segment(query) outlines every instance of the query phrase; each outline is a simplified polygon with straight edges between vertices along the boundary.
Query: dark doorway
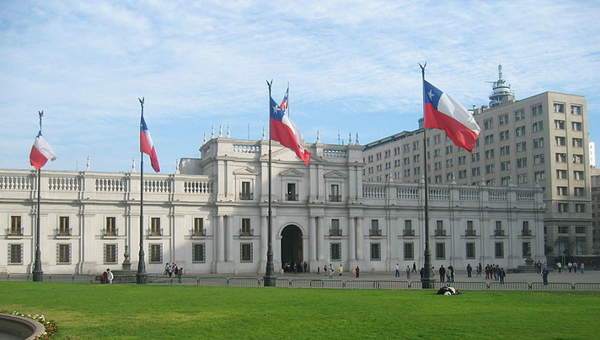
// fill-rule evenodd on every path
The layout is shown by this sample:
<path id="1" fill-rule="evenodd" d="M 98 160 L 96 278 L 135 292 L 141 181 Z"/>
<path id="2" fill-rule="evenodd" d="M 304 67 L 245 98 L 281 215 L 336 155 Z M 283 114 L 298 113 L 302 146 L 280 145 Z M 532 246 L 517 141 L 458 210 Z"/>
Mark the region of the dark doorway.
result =
<path id="1" fill-rule="evenodd" d="M 302 233 L 299 227 L 291 225 L 287 225 L 282 231 L 281 250 L 281 259 L 285 271 L 300 271 L 299 268 L 302 268 L 303 257 L 302 238 Z"/>

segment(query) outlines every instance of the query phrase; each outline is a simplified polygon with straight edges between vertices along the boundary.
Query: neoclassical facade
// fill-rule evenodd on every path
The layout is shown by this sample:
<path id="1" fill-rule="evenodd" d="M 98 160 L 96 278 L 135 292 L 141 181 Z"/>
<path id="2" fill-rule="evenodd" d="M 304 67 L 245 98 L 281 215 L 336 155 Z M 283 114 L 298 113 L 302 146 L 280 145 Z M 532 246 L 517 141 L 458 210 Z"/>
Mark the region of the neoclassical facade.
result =
<path id="1" fill-rule="evenodd" d="M 285 263 L 305 263 L 313 272 L 325 265 L 343 265 L 347 270 L 359 265 L 362 271 L 390 271 L 397 265 L 422 265 L 424 248 L 423 187 L 417 183 L 363 183 L 363 147 L 359 145 L 334 145 L 315 143 L 307 146 L 313 155 L 309 166 L 304 166 L 292 152 L 274 143 L 272 155 L 272 232 L 275 265 L 278 270 Z M 161 273 L 166 263 L 176 263 L 188 273 L 263 273 L 266 267 L 268 206 L 268 142 L 217 137 L 202 145 L 200 158 L 182 159 L 175 174 L 144 174 L 144 244 L 148 273 Z M 121 269 L 123 262 L 130 261 L 133 269 L 137 268 L 140 220 L 140 177 L 138 173 L 115 173 L 43 171 L 41 181 L 41 248 L 44 273 L 96 273 L 106 268 Z M 452 264 L 460 269 L 467 265 L 495 263 L 508 269 L 524 264 L 527 258 L 544 261 L 543 190 L 534 188 L 451 185 L 430 185 L 430 243 L 433 266 Z M 33 264 L 37 190 L 35 172 L 23 170 L 0 170 L 0 272 L 17 273 L 30 272 Z"/>

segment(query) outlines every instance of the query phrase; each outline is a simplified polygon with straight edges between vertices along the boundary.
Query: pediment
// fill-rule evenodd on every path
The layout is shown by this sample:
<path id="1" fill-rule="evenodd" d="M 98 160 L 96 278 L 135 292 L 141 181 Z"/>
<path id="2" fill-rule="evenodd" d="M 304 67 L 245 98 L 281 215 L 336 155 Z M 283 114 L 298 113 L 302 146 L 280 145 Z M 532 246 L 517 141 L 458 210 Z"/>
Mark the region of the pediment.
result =
<path id="1" fill-rule="evenodd" d="M 248 167 L 244 167 L 244 168 L 235 169 L 233 172 L 234 175 L 257 175 L 261 172 L 257 169 L 256 169 Z"/>
<path id="2" fill-rule="evenodd" d="M 282 172 L 279 173 L 279 176 L 284 177 L 302 177 L 304 176 L 304 172 L 301 171 L 293 168 L 282 171 Z"/>
<path id="3" fill-rule="evenodd" d="M 347 177 L 346 174 L 340 171 L 336 170 L 331 170 L 333 171 L 326 172 L 324 175 L 325 178 L 345 178 Z"/>

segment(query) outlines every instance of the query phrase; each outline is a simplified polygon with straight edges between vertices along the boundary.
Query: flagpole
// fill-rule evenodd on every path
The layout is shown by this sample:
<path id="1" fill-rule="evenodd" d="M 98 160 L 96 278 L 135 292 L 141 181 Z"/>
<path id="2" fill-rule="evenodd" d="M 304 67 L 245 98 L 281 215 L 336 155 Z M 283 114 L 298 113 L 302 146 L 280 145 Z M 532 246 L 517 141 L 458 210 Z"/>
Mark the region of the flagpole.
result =
<path id="1" fill-rule="evenodd" d="M 143 200 L 144 184 L 143 180 L 144 166 L 144 157 L 140 147 L 140 211 L 139 242 L 139 246 L 138 267 L 136 275 L 136 284 L 145 284 L 147 280 L 147 275 L 145 267 L 144 251 L 143 246 L 143 232 L 144 222 L 143 207 L 144 205 Z M 144 97 L 138 99 L 141 106 L 141 116 L 143 119 L 144 107 Z"/>
<path id="2" fill-rule="evenodd" d="M 268 244 L 267 257 L 266 272 L 264 278 L 264 286 L 268 286 L 273 287 L 276 285 L 276 279 L 274 276 L 273 253 L 272 248 L 272 207 L 271 196 L 272 192 L 271 173 L 272 156 L 271 155 L 271 128 L 269 123 L 268 159 Z M 271 105 L 271 88 L 273 80 L 271 82 L 267 82 L 269 93 L 269 113 L 272 110 Z"/>
<path id="3" fill-rule="evenodd" d="M 39 282 L 43 281 L 43 273 L 41 261 L 40 240 L 40 208 L 41 186 L 41 167 L 37 169 L 37 199 L 36 228 L 35 251 L 35 257 L 33 271 L 33 281 Z M 41 135 L 42 129 L 42 124 L 43 110 L 38 112 L 39 118 L 39 135 Z"/>
<path id="4" fill-rule="evenodd" d="M 424 208 L 425 230 L 425 241 L 424 262 L 423 275 L 421 279 L 422 289 L 427 289 L 432 288 L 431 269 L 431 257 L 429 243 L 429 233 L 428 198 L 429 194 L 428 187 L 428 180 L 427 157 L 427 137 L 425 125 L 423 125 L 423 129 L 424 135 L 423 134 L 424 166 L 424 192 L 425 190 L 424 199 Z M 425 62 L 424 65 L 419 64 L 421 69 L 423 85 L 424 87 L 424 79 L 425 69 L 427 64 Z M 425 109 L 423 112 L 425 113 Z"/>

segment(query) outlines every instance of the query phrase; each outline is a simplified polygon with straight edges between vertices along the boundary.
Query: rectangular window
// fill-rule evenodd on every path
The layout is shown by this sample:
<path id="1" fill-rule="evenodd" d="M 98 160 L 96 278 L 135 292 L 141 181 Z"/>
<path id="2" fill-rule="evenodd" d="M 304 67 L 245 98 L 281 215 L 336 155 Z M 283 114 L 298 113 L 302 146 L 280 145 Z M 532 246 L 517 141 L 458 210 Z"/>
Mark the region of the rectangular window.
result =
<path id="1" fill-rule="evenodd" d="M 243 263 L 252 263 L 253 261 L 253 243 L 240 243 L 240 262 Z"/>
<path id="2" fill-rule="evenodd" d="M 559 163 L 566 163 L 567 161 L 567 154 L 565 153 L 556 153 L 555 156 L 556 162 Z"/>
<path id="3" fill-rule="evenodd" d="M 517 161 L 517 168 L 527 168 L 527 158 L 525 157 L 521 158 L 518 158 Z"/>
<path id="4" fill-rule="evenodd" d="M 575 232 L 578 234 L 583 234 L 587 231 L 586 230 L 585 226 L 576 226 L 575 228 Z"/>
<path id="5" fill-rule="evenodd" d="M 584 213 L 586 209 L 585 208 L 585 204 L 580 203 L 576 203 L 575 206 L 575 212 L 580 213 Z"/>
<path id="6" fill-rule="evenodd" d="M 331 243 L 330 246 L 330 257 L 331 261 L 340 261 L 341 259 L 341 243 Z"/>
<path id="7" fill-rule="evenodd" d="M 160 218 L 158 217 L 152 217 L 151 220 L 151 226 L 150 235 L 153 236 L 161 236 L 162 234 L 162 229 L 160 223 Z"/>
<path id="8" fill-rule="evenodd" d="M 535 165 L 544 164 L 545 162 L 545 158 L 544 154 L 536 154 L 538 155 L 534 155 L 534 163 Z"/>
<path id="9" fill-rule="evenodd" d="M 117 262 L 117 244 L 105 244 L 104 247 L 104 263 L 107 264 L 116 264 Z"/>
<path id="10" fill-rule="evenodd" d="M 565 128 L 565 121 L 563 120 L 554 120 L 555 129 L 562 130 L 566 129 Z"/>
<path id="11" fill-rule="evenodd" d="M 582 171 L 573 171 L 574 179 L 577 180 L 583 180 L 584 178 L 584 172 Z"/>
<path id="12" fill-rule="evenodd" d="M 66 236 L 70 235 L 69 218 L 68 216 L 60 216 L 59 219 L 59 226 L 58 235 L 62 236 Z"/>
<path id="13" fill-rule="evenodd" d="M 290 201 L 298 201 L 298 196 L 296 190 L 296 183 L 287 183 L 287 200 Z"/>
<path id="14" fill-rule="evenodd" d="M 162 244 L 150 244 L 150 255 L 149 262 L 152 263 L 161 263 L 163 262 L 162 249 Z"/>
<path id="15" fill-rule="evenodd" d="M 568 207 L 568 203 L 559 203 L 557 204 L 558 212 L 561 213 L 568 213 L 569 208 Z"/>
<path id="16" fill-rule="evenodd" d="M 555 137 L 556 145 L 559 146 L 565 146 L 566 144 L 566 138 L 561 136 L 557 136 Z"/>
<path id="17" fill-rule="evenodd" d="M 522 142 L 518 142 L 516 145 L 516 152 L 525 152 L 526 150 L 526 142 L 524 141 Z"/>
<path id="18" fill-rule="evenodd" d="M 341 231 L 340 226 L 339 219 L 331 219 L 331 225 L 330 232 L 330 236 L 341 236 Z"/>
<path id="19" fill-rule="evenodd" d="M 480 176 L 480 168 L 478 167 L 470 169 L 472 170 L 471 173 L 472 171 L 472 176 Z"/>
<path id="20" fill-rule="evenodd" d="M 583 139 L 581 138 L 573 138 L 572 141 L 572 146 L 575 147 L 583 147 Z"/>
<path id="21" fill-rule="evenodd" d="M 538 132 L 543 131 L 543 121 L 538 121 L 532 124 L 532 132 Z"/>
<path id="22" fill-rule="evenodd" d="M 541 104 L 537 104 L 537 105 L 532 106 L 532 115 L 534 116 L 541 115 L 543 112 L 543 108 Z"/>
<path id="23" fill-rule="evenodd" d="M 524 173 L 525 174 L 518 174 L 517 177 L 517 184 L 527 184 L 528 182 L 528 174 Z"/>
<path id="24" fill-rule="evenodd" d="M 500 150 L 500 154 L 501 156 L 505 156 L 510 154 L 510 146 L 506 145 L 505 146 L 501 146 Z"/>
<path id="25" fill-rule="evenodd" d="M 241 236 L 252 236 L 253 234 L 253 230 L 251 227 L 251 219 L 249 218 L 242 218 L 241 221 L 242 223 L 240 233 Z"/>
<path id="26" fill-rule="evenodd" d="M 583 197 L 585 196 L 585 192 L 583 187 L 574 187 L 574 196 L 579 197 Z"/>
<path id="27" fill-rule="evenodd" d="M 495 171 L 495 164 L 489 164 L 485 166 L 486 170 L 486 174 L 493 174 Z"/>
<path id="28" fill-rule="evenodd" d="M 582 107 L 577 105 L 571 105 L 571 114 L 576 115 L 581 115 L 582 113 Z"/>
<path id="29" fill-rule="evenodd" d="M 370 245 L 370 249 L 371 261 L 380 261 L 381 259 L 381 247 L 380 243 L 371 243 Z"/>
<path id="30" fill-rule="evenodd" d="M 556 113 L 565 113 L 565 105 L 561 103 L 554 103 L 553 105 L 555 114 Z"/>
<path id="31" fill-rule="evenodd" d="M 483 121 L 484 129 L 487 130 L 493 128 L 493 120 L 491 117 L 490 119 L 486 119 Z"/>
<path id="32" fill-rule="evenodd" d="M 339 184 L 331 184 L 330 187 L 330 201 L 333 202 L 341 202 L 341 198 Z"/>
<path id="33" fill-rule="evenodd" d="M 476 152 L 471 154 L 472 162 L 476 162 L 480 160 L 480 156 L 479 152 Z"/>
<path id="34" fill-rule="evenodd" d="M 466 258 L 469 259 L 473 259 L 476 257 L 475 252 L 475 243 L 473 242 L 467 242 L 466 245 Z"/>
<path id="35" fill-rule="evenodd" d="M 57 264 L 70 264 L 71 262 L 71 245 L 69 244 L 58 244 L 57 247 Z"/>
<path id="36" fill-rule="evenodd" d="M 195 263 L 205 263 L 206 261 L 206 248 L 204 243 L 195 243 L 191 246 L 193 247 L 192 252 L 192 262 Z"/>
<path id="37" fill-rule="evenodd" d="M 116 219 L 116 217 L 106 217 L 106 236 L 117 236 Z"/>
<path id="38" fill-rule="evenodd" d="M 535 149 L 539 148 L 543 148 L 544 144 L 544 140 L 543 137 L 538 137 L 540 138 L 534 138 L 533 141 L 533 148 Z"/>
<path id="39" fill-rule="evenodd" d="M 572 122 L 572 130 L 575 131 L 582 131 L 582 123 L 580 122 Z"/>
<path id="40" fill-rule="evenodd" d="M 486 145 L 493 144 L 494 140 L 494 135 L 488 135 L 484 137 L 484 144 Z"/>
<path id="41" fill-rule="evenodd" d="M 525 126 L 520 126 L 522 127 L 517 127 L 515 130 L 515 134 L 517 137 L 521 137 L 525 136 L 526 130 L 525 131 Z"/>
<path id="42" fill-rule="evenodd" d="M 495 258 L 504 258 L 504 243 L 502 242 L 495 242 Z"/>
<path id="43" fill-rule="evenodd" d="M 8 249 L 8 264 L 23 264 L 23 248 L 22 244 L 9 244 Z"/>
<path id="44" fill-rule="evenodd" d="M 248 181 L 242 181 L 241 184 L 241 188 L 240 199 L 243 200 L 251 200 L 253 199 L 251 189 L 251 183 Z"/>
<path id="45" fill-rule="evenodd" d="M 445 259 L 445 243 L 436 243 L 436 258 L 437 260 L 441 260 Z"/>
<path id="46" fill-rule="evenodd" d="M 414 258 L 414 244 L 411 242 L 405 242 L 404 245 L 404 260 L 413 260 Z"/>
<path id="47" fill-rule="evenodd" d="M 522 245 L 522 254 L 523 258 L 527 258 L 531 257 L 531 243 L 529 242 L 523 242 Z"/>
<path id="48" fill-rule="evenodd" d="M 541 181 L 545 180 L 545 172 L 543 171 L 537 171 L 533 173 L 535 174 L 534 175 L 535 183 L 537 183 Z"/>
<path id="49" fill-rule="evenodd" d="M 197 217 L 195 218 L 194 219 L 194 224 L 193 235 L 198 236 L 204 236 L 205 234 L 203 219 L 204 218 Z"/>
<path id="50" fill-rule="evenodd" d="M 510 171 L 510 161 L 503 161 L 500 163 L 501 167 L 501 171 Z"/>
<path id="51" fill-rule="evenodd" d="M 567 170 L 557 169 L 556 172 L 556 178 L 559 179 L 567 179 L 568 175 L 568 174 Z"/>
<path id="52" fill-rule="evenodd" d="M 501 177 L 501 186 L 508 186 L 511 182 L 511 176 L 503 176 L 505 177 Z"/>
<path id="53" fill-rule="evenodd" d="M 519 121 L 525 119 L 525 114 L 524 110 L 518 110 L 516 111 L 515 112 L 515 121 Z"/>
<path id="54" fill-rule="evenodd" d="M 579 154 L 575 154 L 571 155 L 573 156 L 572 160 L 573 164 L 582 164 L 583 162 L 583 155 Z"/>
<path id="55" fill-rule="evenodd" d="M 530 236 L 531 234 L 531 230 L 529 228 L 529 221 L 523 221 L 522 224 L 522 235 L 525 236 Z"/>
<path id="56" fill-rule="evenodd" d="M 567 196 L 568 194 L 568 187 L 564 186 L 557 186 L 557 195 L 562 196 Z"/>
<path id="57" fill-rule="evenodd" d="M 569 233 L 569 227 L 567 226 L 559 226 L 558 229 L 558 233 L 565 234 Z"/>
<path id="58" fill-rule="evenodd" d="M 508 123 L 509 122 L 509 118 L 508 114 L 503 114 L 498 116 L 499 121 L 499 125 L 504 125 Z"/>
<path id="59" fill-rule="evenodd" d="M 19 236 L 23 235 L 23 233 L 21 221 L 21 216 L 11 216 L 10 232 L 8 233 L 12 236 Z"/>

